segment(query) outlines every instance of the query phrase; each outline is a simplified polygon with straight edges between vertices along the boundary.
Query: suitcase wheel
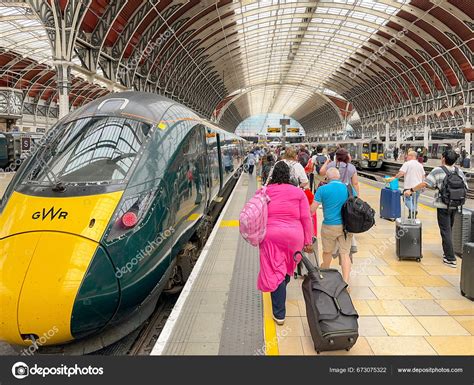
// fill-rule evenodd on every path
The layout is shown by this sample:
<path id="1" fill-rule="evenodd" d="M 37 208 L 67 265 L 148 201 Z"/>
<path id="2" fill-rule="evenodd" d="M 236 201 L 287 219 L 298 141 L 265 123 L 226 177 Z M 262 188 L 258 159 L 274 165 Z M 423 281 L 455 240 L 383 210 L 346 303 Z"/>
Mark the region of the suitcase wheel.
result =
<path id="1" fill-rule="evenodd" d="M 417 258 L 416 260 L 417 262 L 421 262 L 421 258 Z"/>
<path id="2" fill-rule="evenodd" d="M 464 291 L 460 290 L 462 296 L 465 297 L 466 295 Z"/>
<path id="3" fill-rule="evenodd" d="M 350 343 L 354 343 L 354 338 L 350 337 L 349 340 Z M 349 347 L 349 349 L 350 349 L 350 348 Z"/>
<path id="4" fill-rule="evenodd" d="M 320 351 L 316 351 L 318 355 L 322 353 Z"/>
<path id="5" fill-rule="evenodd" d="M 349 352 L 351 348 L 346 348 L 345 350 Z"/>

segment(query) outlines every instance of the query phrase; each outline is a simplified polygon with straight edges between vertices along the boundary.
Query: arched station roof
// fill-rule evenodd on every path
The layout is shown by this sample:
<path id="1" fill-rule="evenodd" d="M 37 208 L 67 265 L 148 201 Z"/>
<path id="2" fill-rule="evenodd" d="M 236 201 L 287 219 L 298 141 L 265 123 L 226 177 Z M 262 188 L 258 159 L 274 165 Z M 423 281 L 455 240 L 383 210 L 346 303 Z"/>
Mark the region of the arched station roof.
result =
<path id="1" fill-rule="evenodd" d="M 308 1 L 280 0 L 164 1 L 98 0 L 94 1 L 28 0 L 28 4 L 44 25 L 52 45 L 53 59 L 72 60 L 74 56 L 88 73 L 97 74 L 126 88 L 155 92 L 171 97 L 191 107 L 207 118 L 213 118 L 231 132 L 245 118 L 253 114 L 276 112 L 292 116 L 303 124 L 308 134 L 329 128 L 338 129 L 344 125 L 353 110 L 357 110 L 363 128 L 374 129 L 387 122 L 399 125 L 415 120 L 415 126 L 428 123 L 434 128 L 450 127 L 458 129 L 470 115 L 473 91 L 473 8 L 471 0 L 330 0 Z M 65 15 L 65 28 L 70 27 L 68 52 L 62 52 L 55 43 L 62 27 L 56 21 Z M 84 100 L 75 98 L 77 105 L 108 90 L 103 89 L 85 92 Z M 14 86 L 18 87 L 38 74 L 24 72 L 24 78 L 19 78 Z M 9 51 L 21 56 L 21 46 L 14 42 Z M 35 60 L 42 66 L 41 59 L 33 55 L 28 60 Z M 41 33 L 39 25 L 28 27 L 37 29 L 34 33 Z"/>

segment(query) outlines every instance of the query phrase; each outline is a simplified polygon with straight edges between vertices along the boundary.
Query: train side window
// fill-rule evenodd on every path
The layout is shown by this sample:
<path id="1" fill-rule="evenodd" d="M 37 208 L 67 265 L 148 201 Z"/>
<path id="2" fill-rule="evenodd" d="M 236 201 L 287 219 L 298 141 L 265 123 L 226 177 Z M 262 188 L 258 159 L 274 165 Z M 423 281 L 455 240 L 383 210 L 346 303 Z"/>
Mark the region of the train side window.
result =
<path id="1" fill-rule="evenodd" d="M 180 149 L 178 149 L 178 155 L 175 159 L 171 168 L 174 188 L 173 207 L 172 213 L 175 214 L 175 221 L 176 227 L 183 225 L 188 226 L 190 221 L 197 219 L 204 211 L 205 205 L 206 190 L 205 179 L 205 153 L 203 133 L 203 129 L 201 125 L 195 125 L 184 140 Z M 178 228 L 175 232 L 179 233 Z"/>

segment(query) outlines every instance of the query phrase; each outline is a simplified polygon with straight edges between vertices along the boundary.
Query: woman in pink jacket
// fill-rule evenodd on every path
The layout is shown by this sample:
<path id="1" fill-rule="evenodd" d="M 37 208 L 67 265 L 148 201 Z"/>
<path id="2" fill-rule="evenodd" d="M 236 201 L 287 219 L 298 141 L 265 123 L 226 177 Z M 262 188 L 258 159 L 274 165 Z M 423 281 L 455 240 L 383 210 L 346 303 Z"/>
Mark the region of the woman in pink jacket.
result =
<path id="1" fill-rule="evenodd" d="M 273 315 L 274 320 L 280 325 L 284 323 L 286 312 L 286 286 L 296 267 L 296 263 L 293 258 L 295 252 L 303 249 L 307 252 L 312 252 L 312 225 L 308 200 L 303 190 L 290 184 L 290 170 L 286 162 L 280 161 L 275 164 L 267 189 L 267 193 L 270 198 L 268 205 L 268 219 L 265 238 L 260 245 L 260 268 L 257 286 L 260 291 L 271 292 Z"/>

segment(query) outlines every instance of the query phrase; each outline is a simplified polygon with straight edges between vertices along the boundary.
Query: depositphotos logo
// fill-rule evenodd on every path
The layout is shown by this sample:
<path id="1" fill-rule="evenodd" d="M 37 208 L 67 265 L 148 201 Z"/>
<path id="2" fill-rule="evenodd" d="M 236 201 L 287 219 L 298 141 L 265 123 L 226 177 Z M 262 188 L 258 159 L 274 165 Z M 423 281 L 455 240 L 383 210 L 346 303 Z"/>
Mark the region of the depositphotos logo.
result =
<path id="1" fill-rule="evenodd" d="M 52 375 L 66 376 L 68 377 L 80 375 L 93 375 L 91 376 L 103 375 L 104 371 L 102 367 L 94 367 L 90 366 L 86 367 L 79 367 L 77 364 L 73 366 L 62 365 L 58 367 L 41 367 L 36 364 L 31 368 L 23 362 L 16 362 L 12 367 L 12 373 L 15 378 L 20 379 L 26 378 L 30 375 L 36 375 L 44 377 Z"/>

